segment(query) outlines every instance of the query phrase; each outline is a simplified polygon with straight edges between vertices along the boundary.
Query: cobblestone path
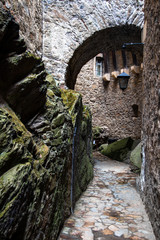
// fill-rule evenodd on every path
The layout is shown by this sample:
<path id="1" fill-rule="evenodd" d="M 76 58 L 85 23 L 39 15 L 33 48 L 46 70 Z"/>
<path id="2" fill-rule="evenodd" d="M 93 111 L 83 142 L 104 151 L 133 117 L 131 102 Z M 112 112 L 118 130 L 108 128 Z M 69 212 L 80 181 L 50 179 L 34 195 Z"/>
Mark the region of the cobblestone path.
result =
<path id="1" fill-rule="evenodd" d="M 76 204 L 74 213 L 65 223 L 64 227 L 60 233 L 59 240 L 66 240 L 70 239 L 79 240 L 83 239 L 86 240 L 155 240 L 150 223 L 147 216 L 142 202 L 139 195 L 135 189 L 136 179 L 136 174 L 132 173 L 128 165 L 126 164 L 111 160 L 97 153 L 95 155 L 95 167 L 94 169 L 95 173 L 93 181 L 89 185 L 87 189 Z"/>

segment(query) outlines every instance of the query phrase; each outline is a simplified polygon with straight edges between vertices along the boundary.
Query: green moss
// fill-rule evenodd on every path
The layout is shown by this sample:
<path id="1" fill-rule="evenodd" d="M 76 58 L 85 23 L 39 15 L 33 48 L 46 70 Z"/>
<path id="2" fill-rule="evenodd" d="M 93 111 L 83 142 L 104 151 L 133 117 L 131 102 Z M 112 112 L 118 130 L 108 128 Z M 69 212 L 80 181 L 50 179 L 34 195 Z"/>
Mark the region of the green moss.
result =
<path id="1" fill-rule="evenodd" d="M 7 105 L 2 105 L 4 106 L 0 108 L 0 114 L 1 118 L 0 123 L 0 143 L 1 147 L 0 148 L 1 152 L 0 157 L 0 173 L 3 174 L 3 173 L 17 164 L 27 162 L 32 162 L 34 158 L 41 159 L 43 162 L 46 157 L 48 153 L 47 147 L 43 145 L 45 144 L 40 144 L 39 150 L 32 138 L 32 134 L 26 129 L 24 125 L 16 115 Z"/>
<path id="2" fill-rule="evenodd" d="M 47 96 L 51 98 L 53 98 L 55 94 L 54 93 L 51 89 L 47 89 Z"/>
<path id="3" fill-rule="evenodd" d="M 37 61 L 37 60 L 40 61 L 40 58 L 35 56 L 35 55 L 28 51 L 26 51 L 26 52 L 19 55 L 15 55 L 11 57 L 8 58 L 8 63 L 12 64 L 13 65 L 19 65 L 19 61 L 20 62 L 23 60 L 27 59 L 31 59 Z"/>
<path id="4" fill-rule="evenodd" d="M 27 164 L 19 164 L 14 167 L 10 169 L 6 172 L 0 178 L 0 196 L 1 196 L 0 200 L 0 204 L 5 203 L 2 208 L 2 210 L 0 213 L 0 218 L 4 217 L 5 213 L 6 215 L 12 207 L 13 202 L 17 199 L 21 191 L 22 190 L 20 190 L 24 183 L 23 181 L 24 181 L 30 172 L 31 170 L 31 164 L 29 163 L 25 163 Z M 9 195 L 7 194 L 10 193 Z"/>
<path id="5" fill-rule="evenodd" d="M 16 195 L 11 201 L 7 203 L 4 210 L 0 212 L 0 218 L 2 218 L 8 211 L 17 197 Z"/>
<path id="6" fill-rule="evenodd" d="M 60 126 L 64 123 L 65 119 L 65 117 L 64 113 L 59 114 L 56 118 L 53 119 L 52 123 L 52 127 L 55 128 Z"/>
<path id="7" fill-rule="evenodd" d="M 35 59 L 40 61 L 42 59 L 29 51 L 26 51 L 26 52 L 27 57 L 31 58 L 30 57 L 36 58 Z"/>
<path id="8" fill-rule="evenodd" d="M 19 172 L 25 167 L 23 166 L 27 167 L 25 166 L 30 166 L 30 163 L 25 163 L 27 164 L 19 164 L 16 166 L 7 171 L 7 172 L 0 177 L 0 184 L 1 182 L 0 187 L 1 189 L 5 186 L 9 184 L 14 181 L 17 175 L 17 172 Z"/>
<path id="9" fill-rule="evenodd" d="M 61 89 L 61 95 L 64 105 L 67 106 L 70 116 L 71 114 L 73 124 L 75 124 L 76 118 L 77 115 L 79 111 L 77 110 L 81 108 L 82 104 L 82 99 L 81 95 L 73 90 L 69 90 Z"/>
<path id="10" fill-rule="evenodd" d="M 91 114 L 90 110 L 87 106 L 83 105 L 83 117 L 87 119 L 90 119 L 91 118 Z"/>
<path id="11" fill-rule="evenodd" d="M 43 164 L 49 154 L 49 149 L 47 145 L 46 146 L 43 142 L 39 142 L 41 143 L 37 145 L 37 153 L 39 158 L 37 159 L 39 160 L 41 164 Z"/>
<path id="12" fill-rule="evenodd" d="M 56 139 L 54 139 L 52 143 L 52 146 L 57 146 L 61 144 L 62 144 L 62 139 L 60 138 Z"/>
<path id="13" fill-rule="evenodd" d="M 49 74 L 47 74 L 46 79 L 47 82 L 52 86 L 56 87 L 56 83 L 53 76 Z"/>
<path id="14" fill-rule="evenodd" d="M 47 75 L 45 81 L 47 82 L 48 88 L 49 91 L 47 93 L 48 97 L 52 97 L 55 96 L 60 97 L 61 95 L 60 89 L 56 86 L 56 83 L 53 76 L 51 75 Z M 52 90 L 52 94 L 51 92 Z"/>
<path id="15" fill-rule="evenodd" d="M 61 137 L 61 129 L 59 128 L 57 128 L 53 130 L 53 134 L 54 138 L 58 138 Z"/>
<path id="16" fill-rule="evenodd" d="M 61 89 L 61 96 L 63 100 L 63 102 L 68 108 L 71 115 L 72 115 L 72 111 L 74 110 L 75 104 L 77 100 L 80 95 L 80 94 L 76 92 L 73 90 L 69 90 Z"/>

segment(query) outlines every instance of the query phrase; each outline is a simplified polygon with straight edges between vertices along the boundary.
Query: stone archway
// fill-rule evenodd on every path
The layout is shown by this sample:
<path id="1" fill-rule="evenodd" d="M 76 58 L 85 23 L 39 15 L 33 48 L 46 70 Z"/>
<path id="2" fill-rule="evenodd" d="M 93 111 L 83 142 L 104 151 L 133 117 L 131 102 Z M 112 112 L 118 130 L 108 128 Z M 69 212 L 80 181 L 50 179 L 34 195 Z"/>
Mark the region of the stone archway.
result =
<path id="1" fill-rule="evenodd" d="M 77 76 L 81 69 L 83 65 L 84 65 L 91 59 L 96 55 L 101 52 L 121 49 L 123 44 L 127 42 L 127 43 L 132 42 L 136 42 L 140 43 L 141 41 L 141 28 L 138 27 L 134 25 L 123 25 L 125 26 L 121 26 L 110 28 L 105 29 L 94 33 L 94 34 L 82 43 L 75 51 L 72 57 L 69 62 L 68 66 L 66 70 L 66 84 L 68 88 L 74 89 L 74 84 L 75 86 Z M 138 47 L 133 46 L 131 51 L 137 52 L 143 55 L 143 51 L 142 46 Z"/>
<path id="2" fill-rule="evenodd" d="M 93 114 L 93 127 L 99 128 L 103 131 L 105 138 L 105 142 L 107 137 L 114 139 L 118 139 L 127 137 L 131 137 L 134 139 L 141 139 L 141 123 L 142 101 L 142 68 L 138 74 L 131 71 L 131 67 L 134 63 L 132 53 L 138 56 L 139 67 L 142 62 L 143 56 L 143 45 L 138 45 L 128 46 L 125 51 L 125 54 L 127 58 L 127 68 L 131 77 L 127 89 L 123 92 L 119 87 L 117 78 L 112 76 L 112 71 L 114 71 L 111 56 L 110 59 L 110 68 L 108 72 L 110 75 L 110 81 L 105 87 L 105 82 L 103 82 L 102 77 L 96 77 L 94 73 L 95 61 L 93 61 L 93 57 L 100 53 L 109 53 L 112 57 L 112 51 L 116 52 L 117 56 L 117 72 L 120 72 L 124 68 L 121 50 L 124 43 L 141 43 L 141 28 L 131 25 L 126 25 L 117 27 L 104 29 L 94 33 L 94 34 L 85 41 L 77 48 L 69 62 L 66 72 L 66 84 L 69 89 L 74 89 L 82 94 L 84 104 L 88 105 L 91 109 Z M 138 107 L 137 117 L 133 111 L 133 103 Z"/>
<path id="3" fill-rule="evenodd" d="M 109 1 L 99 0 L 89 1 L 91 0 L 63 1 L 47 1 L 49 0 L 43 2 L 43 58 L 46 68 L 55 78 L 60 84 L 65 82 L 65 75 L 68 88 L 73 88 L 76 76 L 82 67 L 90 57 L 91 58 L 103 47 L 108 45 L 108 39 L 111 44 L 112 40 L 115 47 L 115 42 L 119 41 L 119 46 L 121 45 L 120 40 L 115 36 L 121 36 L 123 40 L 121 42 L 133 40 L 133 35 L 135 35 L 135 41 L 139 41 L 140 37 L 140 30 L 143 24 L 143 0 L 136 1 L 138 0 L 119 1 L 113 0 Z M 130 36 L 132 35 L 130 40 Z"/>

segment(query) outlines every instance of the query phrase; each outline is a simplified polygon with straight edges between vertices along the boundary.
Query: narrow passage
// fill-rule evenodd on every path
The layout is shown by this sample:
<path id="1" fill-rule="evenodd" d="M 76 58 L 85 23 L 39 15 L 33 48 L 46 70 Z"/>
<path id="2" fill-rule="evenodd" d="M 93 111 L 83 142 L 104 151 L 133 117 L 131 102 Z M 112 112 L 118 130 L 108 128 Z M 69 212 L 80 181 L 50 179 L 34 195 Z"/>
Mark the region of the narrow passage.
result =
<path id="1" fill-rule="evenodd" d="M 78 240 L 84 239 L 85 240 L 155 240 L 151 225 L 147 216 L 141 199 L 135 188 L 137 174 L 131 173 L 129 165 L 108 159 L 109 158 L 103 156 L 96 152 L 94 156 L 95 159 L 94 178 L 86 190 L 77 203 L 74 213 L 65 223 L 64 227 L 60 233 L 59 240 L 73 239 Z"/>

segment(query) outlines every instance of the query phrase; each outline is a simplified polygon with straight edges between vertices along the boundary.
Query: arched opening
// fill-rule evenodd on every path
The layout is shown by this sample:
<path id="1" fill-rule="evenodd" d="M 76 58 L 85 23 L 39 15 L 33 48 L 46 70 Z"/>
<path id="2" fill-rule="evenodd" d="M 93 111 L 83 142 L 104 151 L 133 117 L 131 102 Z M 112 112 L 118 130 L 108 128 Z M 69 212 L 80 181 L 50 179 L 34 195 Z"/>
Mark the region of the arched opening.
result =
<path id="1" fill-rule="evenodd" d="M 68 66 L 66 70 L 66 84 L 68 88 L 73 89 L 75 85 L 77 76 L 81 69 L 87 62 L 98 54 L 104 52 L 108 51 L 121 49 L 123 44 L 127 42 L 141 42 L 141 29 L 138 27 L 134 25 L 123 25 L 125 26 L 120 26 L 104 29 L 96 32 L 90 37 L 83 42 L 83 44 L 78 47 L 75 51 L 73 55 L 68 64 Z M 128 47 L 134 49 L 134 53 L 138 52 L 142 54 L 142 47 L 140 46 L 131 46 L 133 47 Z"/>
<path id="2" fill-rule="evenodd" d="M 115 140 L 130 137 L 134 139 L 141 139 L 141 120 L 142 98 L 142 71 L 141 64 L 143 61 L 143 49 L 142 45 L 127 46 L 127 49 L 122 49 L 123 44 L 131 42 L 140 43 L 141 41 L 141 29 L 132 25 L 127 25 L 103 30 L 97 32 L 85 41 L 75 52 L 68 66 L 66 76 L 66 83 L 69 88 L 73 88 L 82 94 L 84 104 L 90 106 L 92 113 L 92 119 L 93 127 L 99 130 L 100 138 L 105 138 L 104 141 L 100 139 L 100 143 L 106 142 L 106 139 L 110 140 Z M 120 89 L 119 83 L 117 77 L 123 71 L 130 75 L 130 78 L 127 89 L 124 91 Z M 138 105 L 138 109 L 134 107 Z"/>

